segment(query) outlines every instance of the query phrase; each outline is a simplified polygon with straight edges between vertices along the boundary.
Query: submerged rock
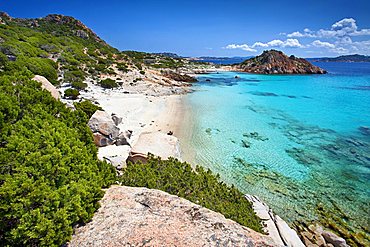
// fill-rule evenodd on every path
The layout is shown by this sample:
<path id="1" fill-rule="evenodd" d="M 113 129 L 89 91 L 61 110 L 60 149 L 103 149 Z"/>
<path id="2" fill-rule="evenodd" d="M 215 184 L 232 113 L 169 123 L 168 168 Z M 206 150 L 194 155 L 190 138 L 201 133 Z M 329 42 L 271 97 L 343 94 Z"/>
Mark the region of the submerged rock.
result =
<path id="1" fill-rule="evenodd" d="M 227 219 L 222 215 L 178 197 L 161 191 L 144 188 L 137 188 L 121 186 L 114 186 L 107 190 L 104 197 L 101 201 L 101 207 L 95 214 L 91 222 L 81 227 L 75 229 L 75 233 L 72 238 L 68 246 L 149 246 L 184 246 L 188 247 L 203 246 L 279 246 L 279 244 L 274 243 L 270 237 L 260 234 L 233 221 Z"/>

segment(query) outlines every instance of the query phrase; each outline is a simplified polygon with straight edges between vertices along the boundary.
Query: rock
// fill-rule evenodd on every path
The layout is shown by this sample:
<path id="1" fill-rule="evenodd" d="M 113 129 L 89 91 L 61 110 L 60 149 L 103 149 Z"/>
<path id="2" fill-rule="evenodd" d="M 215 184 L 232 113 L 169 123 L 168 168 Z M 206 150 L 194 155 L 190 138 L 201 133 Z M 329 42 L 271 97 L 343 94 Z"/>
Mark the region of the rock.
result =
<path id="1" fill-rule="evenodd" d="M 50 92 L 53 97 L 57 100 L 60 100 L 61 97 L 59 92 L 54 85 L 53 85 L 44 77 L 39 75 L 35 75 L 33 79 L 34 80 L 41 83 L 41 87 L 46 90 Z"/>
<path id="2" fill-rule="evenodd" d="M 104 161 L 104 160 L 113 165 L 118 170 L 122 169 L 122 168 L 126 167 L 126 161 L 129 155 L 130 150 L 130 146 L 124 145 L 126 146 L 122 146 L 110 145 L 112 146 L 100 147 L 98 150 L 98 157 L 99 159 Z"/>
<path id="3" fill-rule="evenodd" d="M 275 219 L 275 223 L 277 227 L 284 242 L 285 242 L 286 246 L 299 247 L 305 247 L 305 246 L 300 239 L 297 233 L 292 229 L 288 226 L 288 224 L 277 215 L 276 215 Z"/>
<path id="4" fill-rule="evenodd" d="M 130 145 L 130 143 L 128 141 L 130 138 L 132 134 L 132 130 L 130 133 L 130 131 L 127 131 L 120 133 L 116 139 L 115 145 L 119 146 L 122 145 Z"/>
<path id="5" fill-rule="evenodd" d="M 97 110 L 90 119 L 88 123 L 88 125 L 92 131 L 94 133 L 99 132 L 104 135 L 110 138 L 110 139 L 114 139 L 118 137 L 119 133 L 119 129 L 115 124 L 109 114 L 103 111 Z"/>
<path id="6" fill-rule="evenodd" d="M 292 56 L 289 57 L 280 51 L 274 50 L 268 50 L 270 51 L 265 51 L 260 55 L 256 57 L 249 59 L 239 64 L 232 67 L 238 71 L 261 74 L 324 74 L 328 72 L 318 67 L 313 65 L 305 59 Z"/>
<path id="7" fill-rule="evenodd" d="M 88 39 L 89 37 L 89 35 L 83 30 L 76 30 L 76 36 L 81 38 L 84 39 Z"/>
<path id="8" fill-rule="evenodd" d="M 362 134 L 366 136 L 370 136 L 370 127 L 364 126 L 360 126 L 358 129 Z"/>
<path id="9" fill-rule="evenodd" d="M 117 126 L 122 123 L 123 118 L 122 120 L 122 118 L 117 116 L 118 115 L 112 114 L 112 119 L 116 126 Z"/>
<path id="10" fill-rule="evenodd" d="M 179 142 L 177 138 L 172 135 L 168 135 L 162 132 L 143 132 L 139 137 L 138 141 L 133 147 L 131 151 L 129 156 L 128 161 L 135 162 L 140 161 L 145 162 L 148 153 L 161 157 L 163 159 L 169 159 L 167 158 L 172 157 L 180 159 L 180 151 Z"/>
<path id="11" fill-rule="evenodd" d="M 252 203 L 254 211 L 255 211 L 257 216 L 264 222 L 264 229 L 277 245 L 281 246 L 298 247 L 303 247 L 305 246 L 298 236 L 296 232 L 288 226 L 286 222 L 282 220 L 279 216 L 275 215 L 269 207 L 256 196 L 249 195 L 245 195 L 246 199 L 247 199 Z"/>
<path id="12" fill-rule="evenodd" d="M 322 234 L 327 243 L 331 243 L 334 247 L 347 247 L 346 241 L 342 238 L 331 232 L 327 231 L 323 231 Z"/>
<path id="13" fill-rule="evenodd" d="M 188 247 L 199 246 L 278 246 L 269 237 L 242 226 L 235 222 L 227 219 L 222 215 L 178 197 L 158 190 L 120 186 L 113 186 L 106 191 L 103 198 L 100 202 L 101 206 L 98 211 L 94 214 L 92 221 L 81 227 L 75 229 L 75 233 L 67 246 L 89 246 L 184 246 Z"/>
<path id="14" fill-rule="evenodd" d="M 114 142 L 115 141 L 106 136 L 101 134 L 102 133 L 97 132 L 95 133 L 93 133 L 94 142 L 96 146 L 100 147 L 104 147 L 110 145 L 112 145 Z"/>
<path id="15" fill-rule="evenodd" d="M 197 82 L 197 79 L 191 76 L 189 76 L 185 74 L 181 74 L 174 72 L 170 70 L 164 70 L 166 71 L 162 71 L 162 75 L 167 78 L 177 81 L 184 82 Z"/>

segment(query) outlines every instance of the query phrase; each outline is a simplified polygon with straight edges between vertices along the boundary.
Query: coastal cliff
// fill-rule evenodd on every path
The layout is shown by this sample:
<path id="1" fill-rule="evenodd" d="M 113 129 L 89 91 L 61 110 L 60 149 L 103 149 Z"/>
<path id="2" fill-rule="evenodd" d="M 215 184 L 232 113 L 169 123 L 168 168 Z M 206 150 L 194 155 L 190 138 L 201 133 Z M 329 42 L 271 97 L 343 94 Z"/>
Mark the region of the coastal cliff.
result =
<path id="1" fill-rule="evenodd" d="M 232 66 L 232 70 L 251 73 L 262 74 L 324 74 L 328 72 L 318 67 L 313 65 L 306 60 L 302 58 L 298 58 L 293 55 L 289 57 L 280 51 L 274 50 L 264 51 L 261 55 L 249 59 L 239 64 Z"/>

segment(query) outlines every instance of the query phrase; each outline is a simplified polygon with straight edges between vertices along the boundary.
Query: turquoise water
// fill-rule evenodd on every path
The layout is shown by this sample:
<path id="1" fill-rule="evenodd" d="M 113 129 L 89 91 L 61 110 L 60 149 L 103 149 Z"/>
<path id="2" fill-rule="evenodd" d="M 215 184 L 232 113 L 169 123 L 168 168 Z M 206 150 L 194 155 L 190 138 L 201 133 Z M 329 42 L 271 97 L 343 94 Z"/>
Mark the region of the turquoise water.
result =
<path id="1" fill-rule="evenodd" d="M 370 193 L 370 128 L 370 89 L 370 63 L 359 64 L 329 63 L 319 65 L 331 72 L 326 75 L 272 76 L 230 72 L 201 75 L 195 92 L 187 96 L 187 100 L 192 109 L 193 131 L 187 141 L 194 154 L 190 161 L 209 168 L 220 175 L 224 181 L 234 184 L 245 193 L 256 194 L 268 203 L 279 215 L 292 224 L 300 222 L 320 221 L 324 225 L 355 232 L 365 232 L 365 238 L 369 237 Z"/>

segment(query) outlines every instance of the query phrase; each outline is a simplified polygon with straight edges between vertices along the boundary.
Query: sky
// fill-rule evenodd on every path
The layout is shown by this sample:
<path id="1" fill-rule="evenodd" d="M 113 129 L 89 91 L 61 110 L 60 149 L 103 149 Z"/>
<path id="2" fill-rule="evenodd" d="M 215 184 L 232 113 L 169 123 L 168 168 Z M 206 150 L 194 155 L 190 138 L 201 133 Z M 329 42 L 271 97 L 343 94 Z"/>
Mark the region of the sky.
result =
<path id="1" fill-rule="evenodd" d="M 370 56 L 370 0 L 234 0 L 193 0 L 181 1 L 173 0 L 169 1 L 159 0 L 115 0 L 111 1 L 91 0 L 87 1 L 67 0 L 0 0 L 0 10 L 9 13 L 12 17 L 29 18 L 43 17 L 49 14 L 61 14 L 75 17 L 80 20 L 111 45 L 121 50 L 133 50 L 149 52 L 172 52 L 184 56 L 252 56 L 260 54 L 263 50 L 272 49 L 282 50 L 289 55 L 308 57 L 336 56 L 356 53 Z"/>

